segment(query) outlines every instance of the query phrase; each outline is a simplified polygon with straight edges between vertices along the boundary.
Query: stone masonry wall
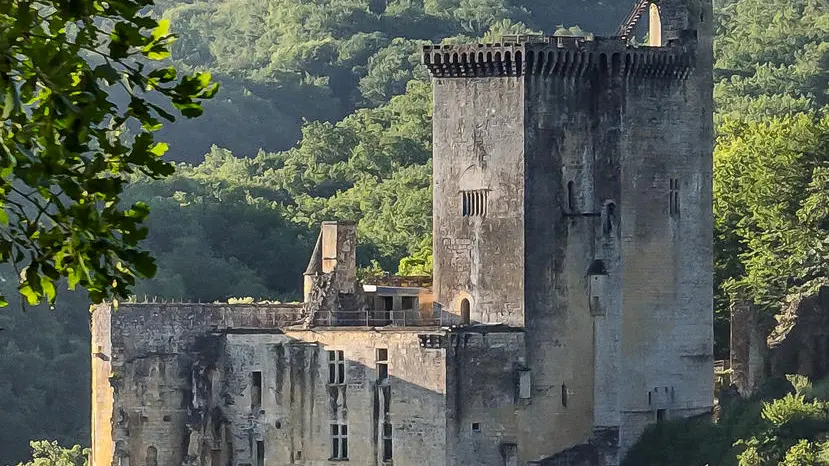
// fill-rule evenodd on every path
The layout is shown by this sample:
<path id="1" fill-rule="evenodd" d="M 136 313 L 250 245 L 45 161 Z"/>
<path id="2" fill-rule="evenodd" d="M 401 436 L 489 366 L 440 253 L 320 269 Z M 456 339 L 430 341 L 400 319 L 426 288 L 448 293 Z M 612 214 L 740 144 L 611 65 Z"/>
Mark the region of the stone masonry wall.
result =
<path id="1" fill-rule="evenodd" d="M 211 340 L 210 334 L 232 328 L 265 331 L 296 323 L 300 320 L 301 307 L 289 305 L 261 305 L 168 304 L 164 305 L 122 303 L 114 309 L 107 304 L 93 308 L 93 436 L 95 440 L 91 457 L 93 466 L 140 464 L 186 464 L 195 460 L 202 448 L 198 436 L 191 441 L 191 434 L 199 434 L 208 417 L 204 407 L 197 375 L 213 364 L 218 357 L 216 341 Z"/>
<path id="2" fill-rule="evenodd" d="M 224 386 L 218 408 L 230 425 L 234 456 L 233 466 L 257 463 L 257 445 L 264 447 L 264 464 L 275 466 L 300 463 L 311 466 L 336 464 L 332 457 L 331 423 L 337 421 L 347 425 L 348 459 L 352 464 L 369 465 L 382 464 L 382 400 L 388 396 L 392 429 L 392 459 L 395 465 L 446 464 L 445 350 L 440 348 L 423 348 L 417 331 L 371 331 L 355 329 L 317 331 L 288 331 L 284 334 L 227 334 L 222 366 Z M 328 351 L 342 351 L 345 359 L 344 384 L 329 384 L 329 368 Z M 378 377 L 376 357 L 379 347 L 388 350 L 388 380 L 382 384 Z M 261 405 L 252 409 L 252 374 L 255 370 L 261 374 Z"/>
<path id="3" fill-rule="evenodd" d="M 434 251 L 434 284 L 435 300 L 449 313 L 460 314 L 461 299 L 469 299 L 472 322 L 500 323 L 523 326 L 523 147 L 521 103 L 522 87 L 520 79 L 506 77 L 487 79 L 438 79 L 434 81 L 433 161 L 434 203 L 433 207 Z M 476 197 L 475 205 L 483 205 L 486 211 L 464 216 L 464 192 Z"/>

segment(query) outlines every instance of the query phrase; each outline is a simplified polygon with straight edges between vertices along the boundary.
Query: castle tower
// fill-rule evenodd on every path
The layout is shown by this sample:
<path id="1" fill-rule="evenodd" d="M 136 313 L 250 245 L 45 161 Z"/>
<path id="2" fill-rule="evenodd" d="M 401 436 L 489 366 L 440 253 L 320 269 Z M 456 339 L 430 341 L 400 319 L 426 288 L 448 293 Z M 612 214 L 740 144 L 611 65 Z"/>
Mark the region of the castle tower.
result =
<path id="1" fill-rule="evenodd" d="M 532 406 L 516 414 L 527 431 L 517 447 L 522 460 L 536 458 L 599 435 L 624 449 L 633 443 L 647 424 L 670 417 L 696 415 L 710 410 L 713 402 L 712 256 L 712 2 L 708 0 L 639 1 L 618 36 L 603 38 L 550 37 L 511 37 L 498 44 L 436 45 L 425 47 L 423 59 L 434 79 L 433 147 L 434 207 L 434 289 L 436 302 L 463 323 L 501 323 L 525 330 L 528 368 L 532 373 Z M 626 37 L 640 16 L 651 18 L 652 46 L 634 45 Z"/>

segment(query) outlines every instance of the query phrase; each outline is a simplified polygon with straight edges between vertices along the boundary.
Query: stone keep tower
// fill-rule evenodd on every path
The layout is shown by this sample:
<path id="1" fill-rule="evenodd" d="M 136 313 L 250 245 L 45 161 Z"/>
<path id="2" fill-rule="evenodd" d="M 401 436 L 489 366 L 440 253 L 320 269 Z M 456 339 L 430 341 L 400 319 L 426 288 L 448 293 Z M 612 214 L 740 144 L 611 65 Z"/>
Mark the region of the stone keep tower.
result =
<path id="1" fill-rule="evenodd" d="M 711 409 L 713 396 L 712 273 L 712 0 L 639 0 L 617 36 L 601 38 L 517 36 L 492 44 L 426 46 L 423 57 L 434 82 L 434 293 L 443 310 L 468 323 L 501 323 L 526 330 L 527 366 L 532 372 L 533 406 L 517 414 L 530 431 L 519 446 L 522 459 L 577 443 L 597 434 L 617 440 L 623 448 L 633 443 L 647 424 L 668 417 L 696 415 Z M 649 45 L 634 45 L 628 38 L 639 16 L 649 15 Z"/>

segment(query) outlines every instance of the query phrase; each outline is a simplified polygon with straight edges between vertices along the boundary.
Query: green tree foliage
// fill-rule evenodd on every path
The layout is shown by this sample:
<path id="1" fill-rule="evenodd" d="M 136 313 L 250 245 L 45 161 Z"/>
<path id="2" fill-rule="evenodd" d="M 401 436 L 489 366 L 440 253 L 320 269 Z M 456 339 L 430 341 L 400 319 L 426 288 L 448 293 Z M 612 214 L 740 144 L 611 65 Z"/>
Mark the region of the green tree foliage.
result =
<path id="1" fill-rule="evenodd" d="M 758 304 L 771 311 L 776 310 L 788 293 L 829 279 L 829 136 L 829 117 L 803 113 L 755 122 L 726 120 L 720 127 L 715 153 L 714 196 L 717 271 L 722 290 L 721 303 L 728 302 L 728 292 L 749 296 Z"/>
<path id="2" fill-rule="evenodd" d="M 214 147 L 200 165 L 180 164 L 175 175 L 163 180 L 140 180 L 127 189 L 125 200 L 144 199 L 152 209 L 148 222 L 150 232 L 146 243 L 159 259 L 157 277 L 138 284 L 137 295 L 210 300 L 239 296 L 297 299 L 303 272 L 322 221 L 333 219 L 359 219 L 359 260 L 366 266 L 373 258 L 386 270 L 394 270 L 401 257 L 419 252 L 423 241 L 431 233 L 431 202 L 430 85 L 412 80 L 406 93 L 377 108 L 361 109 L 337 123 L 314 122 L 304 125 L 303 137 L 295 149 L 274 153 L 261 152 L 254 158 L 236 158 L 229 151 Z"/>
<path id="3" fill-rule="evenodd" d="M 825 0 L 735 0 L 725 2 L 717 8 L 717 38 L 715 42 L 716 65 L 718 81 L 715 90 L 718 111 L 722 116 L 759 118 L 821 108 L 829 104 L 829 6 Z"/>
<path id="4" fill-rule="evenodd" d="M 89 445 L 90 421 L 90 335 L 88 323 L 88 299 L 83 293 L 59 291 L 54 311 L 49 311 L 45 305 L 37 306 L 24 313 L 18 301 L 12 301 L 0 314 L 0 429 L 0 464 L 14 464 L 30 456 L 29 440 L 41 438 L 55 439 L 62 444 Z M 7 293 L 15 293 L 16 283 L 12 280 L 0 279 L 0 289 Z M 9 277 L 10 265 L 0 267 L 0 277 Z"/>
<path id="5" fill-rule="evenodd" d="M 716 465 L 721 466 L 829 466 L 829 402 L 811 392 L 810 384 L 796 378 L 789 378 L 798 382 L 798 387 L 787 384 L 785 380 L 773 380 L 752 399 L 738 401 L 722 409 L 716 423 L 702 418 L 678 420 L 652 426 L 630 451 L 623 465 L 657 464 L 664 466 Z M 775 396 L 771 387 L 779 383 L 784 384 L 784 394 Z M 795 390 L 799 387 L 803 392 L 798 394 Z"/>
<path id="6" fill-rule="evenodd" d="M 501 32 L 519 32 L 528 28 L 553 32 L 560 23 L 579 24 L 591 31 L 613 32 L 630 7 L 624 2 L 608 4 L 599 0 L 582 0 L 575 6 L 570 2 L 505 2 L 501 0 L 316 0 L 300 2 L 293 0 L 201 0 L 183 1 L 165 0 L 158 3 L 157 15 L 172 21 L 173 29 L 181 38 L 173 45 L 173 62 L 181 69 L 192 71 L 210 70 L 225 88 L 222 97 L 206 104 L 207 116 L 197 124 L 188 121 L 166 126 L 160 134 L 171 143 L 171 157 L 197 164 L 212 145 L 228 148 L 237 156 L 254 154 L 260 149 L 271 151 L 288 150 L 300 137 L 302 120 L 336 122 L 364 105 L 379 106 L 405 91 L 407 80 L 424 78 L 425 70 L 420 65 L 419 45 L 424 41 L 437 41 L 462 34 L 471 37 L 480 37 L 490 30 Z"/>
<path id="7" fill-rule="evenodd" d="M 77 445 L 71 448 L 64 448 L 59 446 L 58 442 L 54 441 L 51 442 L 42 440 L 43 441 L 33 441 L 30 443 L 32 450 L 32 454 L 33 460 L 25 463 L 19 463 L 18 466 L 86 466 L 89 449 L 83 449 Z"/>
<path id="8" fill-rule="evenodd" d="M 151 256 L 136 246 L 146 233 L 141 224 L 147 214 L 146 205 L 139 203 L 124 209 L 118 201 L 128 174 L 136 171 L 155 178 L 172 173 L 172 167 L 160 159 L 167 145 L 153 142 L 153 132 L 160 127 L 160 119 L 173 120 L 169 111 L 146 100 L 148 95 L 161 96 L 189 118 L 201 114 L 200 100 L 210 98 L 216 91 L 208 73 L 179 77 L 173 67 L 151 69 L 143 62 L 166 58 L 171 40 L 166 24 L 138 14 L 141 8 L 152 4 L 150 0 L 112 2 L 92 1 L 43 1 L 33 2 L 3 2 L 0 6 L 0 92 L 4 97 L 0 112 L 0 263 L 12 263 L 18 272 L 19 292 L 33 305 L 44 299 L 54 303 L 56 280 L 66 277 L 71 288 L 80 283 L 95 301 L 110 295 L 127 296 L 136 276 L 152 276 L 155 266 Z M 112 85 L 120 85 L 129 103 L 119 108 L 108 100 Z"/>
<path id="9" fill-rule="evenodd" d="M 166 157 L 185 161 L 174 176 L 159 180 L 137 173 L 122 197 L 124 203 L 144 202 L 153 209 L 146 222 L 149 232 L 145 244 L 158 258 L 157 276 L 136 285 L 137 295 L 208 300 L 242 297 L 298 299 L 302 275 L 322 219 L 359 219 L 361 275 L 393 271 L 417 275 L 431 272 L 431 92 L 418 52 L 422 42 L 481 40 L 495 42 L 504 33 L 554 32 L 571 35 L 613 33 L 631 6 L 628 2 L 579 1 L 405 0 L 160 0 L 153 17 L 168 19 L 179 37 L 165 63 L 188 73 L 211 72 L 223 85 L 223 93 L 205 104 L 205 117 L 167 124 L 157 133 L 172 145 Z M 724 0 L 717 2 L 716 89 L 719 134 L 715 185 L 717 190 L 717 307 L 726 310 L 730 292 L 745 292 L 772 307 L 778 298 L 823 277 L 820 263 L 826 226 L 821 223 L 823 168 L 826 98 L 826 3 L 816 0 Z M 0 431 L 0 463 L 19 461 L 26 453 L 27 438 L 56 438 L 63 444 L 86 442 L 88 412 L 52 416 L 54 406 L 34 399 L 61 399 L 61 406 L 89 406 L 87 389 L 58 383 L 69 375 L 25 374 L 38 364 L 57 372 L 49 363 L 56 347 L 67 349 L 57 357 L 76 373 L 88 370 L 88 314 L 66 312 L 59 301 L 56 314 L 10 313 L 0 327 L 45 329 L 40 334 L 0 332 L 0 374 L 9 371 L 20 384 L 0 385 L 12 403 L 0 406 L 0 418 L 8 428 Z M 765 435 L 749 428 L 761 422 L 762 403 L 756 402 L 698 430 L 665 426 L 660 438 L 674 460 L 637 462 L 633 464 L 678 464 L 694 455 L 675 455 L 684 445 L 701 450 L 710 464 L 734 465 L 746 446 L 733 447 L 734 440 Z M 785 441 L 778 459 L 798 462 L 815 452 L 809 436 Z M 112 94 L 123 109 L 130 99 Z M 717 462 L 727 451 L 729 462 Z M 77 380 L 88 383 L 85 372 Z"/>

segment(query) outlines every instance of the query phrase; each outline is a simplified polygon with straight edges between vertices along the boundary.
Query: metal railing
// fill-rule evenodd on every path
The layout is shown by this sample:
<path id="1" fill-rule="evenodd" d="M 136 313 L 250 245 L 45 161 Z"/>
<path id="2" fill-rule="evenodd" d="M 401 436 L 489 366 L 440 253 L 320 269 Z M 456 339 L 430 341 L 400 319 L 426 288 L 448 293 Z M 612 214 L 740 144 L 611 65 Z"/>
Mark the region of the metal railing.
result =
<path id="1" fill-rule="evenodd" d="M 357 326 L 374 327 L 431 327 L 449 324 L 448 320 L 443 319 L 439 316 L 426 315 L 415 309 L 405 309 L 388 311 L 376 310 L 342 311 L 317 311 L 313 323 L 318 326 L 338 326 L 353 327 Z"/>
<path id="2" fill-rule="evenodd" d="M 390 275 L 388 276 L 379 276 L 367 277 L 363 280 L 363 284 L 370 285 L 396 287 L 409 287 L 428 288 L 432 286 L 432 276 L 400 276 Z"/>

